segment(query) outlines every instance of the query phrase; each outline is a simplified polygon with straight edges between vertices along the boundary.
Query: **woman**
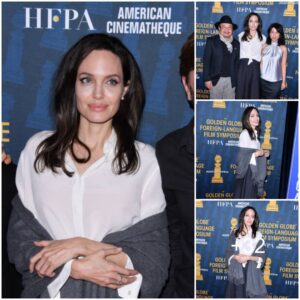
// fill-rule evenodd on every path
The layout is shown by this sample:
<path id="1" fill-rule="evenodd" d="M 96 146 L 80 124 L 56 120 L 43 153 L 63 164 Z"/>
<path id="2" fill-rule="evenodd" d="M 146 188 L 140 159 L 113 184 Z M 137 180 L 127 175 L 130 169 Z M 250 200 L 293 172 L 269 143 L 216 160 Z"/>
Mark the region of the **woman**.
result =
<path id="1" fill-rule="evenodd" d="M 24 289 L 22 296 L 31 298 L 42 297 L 95 298 L 114 297 L 157 297 L 166 280 L 169 256 L 166 219 L 164 214 L 165 202 L 161 186 L 160 172 L 154 151 L 151 147 L 135 140 L 138 125 L 144 101 L 144 92 L 139 69 L 131 53 L 117 38 L 102 34 L 91 34 L 80 39 L 65 55 L 60 65 L 55 79 L 54 100 L 56 120 L 56 130 L 52 132 L 42 132 L 35 135 L 28 141 L 19 161 L 16 180 L 20 201 L 16 200 L 8 234 L 9 252 L 11 260 L 23 275 Z"/>
<path id="2" fill-rule="evenodd" d="M 284 90 L 287 86 L 286 80 L 287 58 L 287 48 L 285 45 L 285 40 L 283 26 L 278 23 L 272 23 L 268 29 L 268 36 L 266 42 L 262 49 L 261 74 L 260 86 L 261 90 L 261 99 L 279 99 L 281 90 Z"/>
<path id="3" fill-rule="evenodd" d="M 246 16 L 244 23 L 244 31 L 239 34 L 238 37 L 240 44 L 240 57 L 238 74 L 237 78 L 237 82 L 236 99 L 259 99 L 260 93 L 259 81 L 260 75 L 260 66 L 262 45 L 265 43 L 266 39 L 262 32 L 262 21 L 259 15 L 252 12 Z"/>
<path id="4" fill-rule="evenodd" d="M 258 231 L 259 225 L 259 217 L 254 207 L 248 206 L 241 210 L 238 223 L 238 229 L 234 231 L 230 234 L 228 246 L 226 253 L 226 260 L 228 268 L 228 284 L 226 292 L 226 298 L 266 298 L 267 294 L 266 286 L 265 286 L 261 269 L 263 268 L 265 257 L 265 243 L 262 238 L 262 234 Z"/>
<path id="5" fill-rule="evenodd" d="M 262 196 L 264 191 L 264 182 L 266 175 L 266 159 L 269 155 L 269 151 L 260 149 L 260 145 L 259 138 L 261 130 L 261 120 L 257 108 L 250 106 L 245 109 L 242 118 L 242 127 L 243 129 L 239 137 L 239 147 L 237 159 L 236 184 L 234 198 L 239 199 L 255 199 Z"/>

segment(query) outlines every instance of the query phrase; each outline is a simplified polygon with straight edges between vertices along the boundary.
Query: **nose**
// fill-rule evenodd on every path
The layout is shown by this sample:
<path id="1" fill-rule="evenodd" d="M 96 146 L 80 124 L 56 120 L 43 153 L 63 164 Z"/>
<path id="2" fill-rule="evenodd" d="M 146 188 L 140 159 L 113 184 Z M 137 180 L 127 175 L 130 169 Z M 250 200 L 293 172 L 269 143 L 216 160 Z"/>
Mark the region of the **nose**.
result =
<path id="1" fill-rule="evenodd" d="M 95 99 L 99 99 L 103 97 L 103 87 L 101 83 L 96 83 L 94 87 L 93 94 L 93 95 Z"/>

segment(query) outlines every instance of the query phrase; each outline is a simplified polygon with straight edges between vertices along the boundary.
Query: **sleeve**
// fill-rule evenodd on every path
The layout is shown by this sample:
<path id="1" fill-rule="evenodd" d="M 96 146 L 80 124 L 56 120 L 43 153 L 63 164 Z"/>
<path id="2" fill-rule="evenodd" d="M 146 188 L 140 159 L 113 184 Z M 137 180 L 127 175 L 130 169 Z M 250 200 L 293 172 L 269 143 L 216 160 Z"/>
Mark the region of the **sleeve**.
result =
<path id="1" fill-rule="evenodd" d="M 236 285 L 240 285 L 244 284 L 244 277 L 243 273 L 242 264 L 237 261 L 233 258 L 233 256 L 239 253 L 238 247 L 236 241 L 236 237 L 235 239 L 234 233 L 231 233 L 229 239 L 226 251 L 226 262 L 228 269 L 228 281 Z"/>
<path id="2" fill-rule="evenodd" d="M 140 224 L 133 225 L 136 226 L 143 227 L 143 230 L 136 232 L 129 237 L 124 237 L 122 241 L 115 243 L 117 246 L 122 247 L 123 251 L 129 256 L 135 269 L 142 274 L 143 280 L 140 290 L 139 297 L 144 298 L 156 298 L 159 296 L 168 276 L 168 270 L 170 258 L 169 249 L 169 245 L 167 225 L 166 214 L 163 212 L 157 215 L 153 216 L 141 221 Z"/>
<path id="3" fill-rule="evenodd" d="M 265 253 L 265 242 L 260 232 L 258 232 L 259 237 L 257 245 L 255 250 L 253 254 L 251 255 L 254 256 L 259 257 L 259 259 L 257 263 L 256 261 L 257 267 L 255 267 L 259 269 L 263 268 L 265 261 L 266 256 Z"/>
<path id="4" fill-rule="evenodd" d="M 251 140 L 250 141 L 249 132 L 248 134 L 247 130 L 243 130 L 240 135 L 239 140 L 239 147 L 244 148 L 250 148 L 250 144 Z M 253 165 L 256 165 L 256 162 L 255 151 L 251 156 L 249 163 Z"/>
<path id="5" fill-rule="evenodd" d="M 34 241 L 44 239 L 51 239 L 49 235 L 42 234 L 40 229 L 38 226 L 34 227 L 28 225 L 29 219 L 24 216 L 28 213 L 32 215 L 30 217 L 34 218 L 32 214 L 27 211 L 20 212 L 25 215 L 21 217 L 14 206 L 10 219 L 7 237 L 9 261 L 14 264 L 17 270 L 22 276 L 23 285 L 24 289 L 22 293 L 22 297 L 33 298 L 39 297 L 47 291 L 47 286 L 59 275 L 61 268 L 57 270 L 55 278 L 40 278 L 35 272 L 31 273 L 29 271 L 29 264 L 30 258 L 36 254 L 41 249 L 33 244 Z"/>
<path id="6" fill-rule="evenodd" d="M 229 237 L 227 246 L 226 251 L 225 257 L 226 265 L 228 266 L 230 265 L 234 255 L 237 254 L 238 254 L 238 248 L 236 244 L 236 239 L 234 235 L 234 233 L 231 233 Z"/>
<path id="7" fill-rule="evenodd" d="M 142 191 L 141 202 L 141 220 L 153 215 L 157 214 L 161 212 L 165 209 L 166 205 L 164 194 L 162 189 L 162 185 L 161 176 L 157 160 L 154 155 L 154 160 L 151 167 L 151 170 L 149 170 L 149 174 L 145 180 L 145 183 Z"/>
<path id="8" fill-rule="evenodd" d="M 211 39 L 208 38 L 204 49 L 203 62 L 203 73 L 204 81 L 208 81 L 211 80 L 210 69 L 209 69 L 211 61 L 212 51 L 212 43 Z"/>
<path id="9" fill-rule="evenodd" d="M 138 274 L 137 276 L 136 274 L 136 280 L 132 283 L 124 286 L 118 289 L 118 295 L 122 298 L 134 298 L 134 299 L 138 298 L 138 296 L 142 283 L 143 278 L 142 274 Z M 130 269 L 134 269 L 134 266 L 129 256 L 127 259 L 127 264 L 126 262 L 125 268 Z"/>

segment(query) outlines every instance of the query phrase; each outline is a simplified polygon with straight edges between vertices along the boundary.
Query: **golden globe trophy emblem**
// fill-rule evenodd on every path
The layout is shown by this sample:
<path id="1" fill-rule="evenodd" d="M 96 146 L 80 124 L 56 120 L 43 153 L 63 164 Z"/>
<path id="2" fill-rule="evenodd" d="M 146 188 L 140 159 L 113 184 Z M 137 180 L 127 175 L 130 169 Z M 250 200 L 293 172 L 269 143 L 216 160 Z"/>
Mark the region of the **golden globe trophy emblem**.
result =
<path id="1" fill-rule="evenodd" d="M 277 212 L 279 211 L 278 205 L 276 200 L 270 200 L 268 204 L 267 203 L 266 211 Z"/>
<path id="2" fill-rule="evenodd" d="M 266 121 L 265 124 L 265 129 L 264 138 L 262 146 L 262 149 L 267 150 L 271 150 L 272 148 L 272 146 L 270 142 L 271 132 L 272 122 L 270 121 Z"/>
<path id="3" fill-rule="evenodd" d="M 215 158 L 214 177 L 213 175 L 211 182 L 214 183 L 223 183 L 223 178 L 221 176 L 221 165 L 222 157 L 220 155 L 216 155 Z"/>
<path id="4" fill-rule="evenodd" d="M 263 278 L 264 278 L 265 285 L 272 285 L 272 282 L 270 278 L 271 270 L 271 266 L 272 260 L 268 257 L 267 256 L 265 263 Z"/>
<path id="5" fill-rule="evenodd" d="M 196 201 L 196 208 L 203 208 L 203 201 L 198 199 Z"/>
<path id="6" fill-rule="evenodd" d="M 213 103 L 213 108 L 218 108 L 225 109 L 226 107 L 226 102 L 223 100 L 214 100 Z"/>
<path id="7" fill-rule="evenodd" d="M 238 222 L 239 221 L 235 218 L 232 218 L 231 221 L 231 228 L 230 233 L 234 232 L 236 228 L 236 226 Z"/>
<path id="8" fill-rule="evenodd" d="M 293 2 L 289 2 L 287 5 L 287 7 L 284 11 L 284 16 L 292 16 L 292 17 L 296 16 L 296 11 L 294 7 L 294 3 Z"/>
<path id="9" fill-rule="evenodd" d="M 222 6 L 220 1 L 216 1 L 213 6 L 212 9 L 212 13 L 224 13 L 224 10 Z"/>
<path id="10" fill-rule="evenodd" d="M 200 253 L 197 253 L 196 256 L 196 280 L 202 281 L 203 279 L 203 275 L 201 273 L 201 257 Z"/>

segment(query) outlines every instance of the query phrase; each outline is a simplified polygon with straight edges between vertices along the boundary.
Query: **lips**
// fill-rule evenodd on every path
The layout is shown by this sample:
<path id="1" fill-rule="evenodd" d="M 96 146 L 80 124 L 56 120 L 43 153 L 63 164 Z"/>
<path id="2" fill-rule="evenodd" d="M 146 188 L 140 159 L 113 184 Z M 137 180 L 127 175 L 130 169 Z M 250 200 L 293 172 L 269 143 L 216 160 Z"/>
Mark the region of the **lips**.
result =
<path id="1" fill-rule="evenodd" d="M 89 104 L 88 106 L 90 110 L 97 112 L 101 112 L 106 110 L 108 106 L 107 104 L 97 104 L 93 103 L 95 104 Z"/>

